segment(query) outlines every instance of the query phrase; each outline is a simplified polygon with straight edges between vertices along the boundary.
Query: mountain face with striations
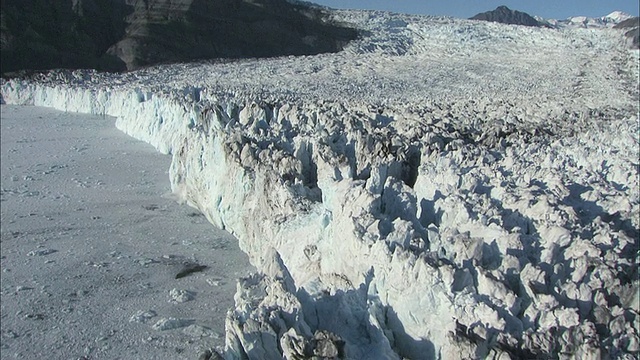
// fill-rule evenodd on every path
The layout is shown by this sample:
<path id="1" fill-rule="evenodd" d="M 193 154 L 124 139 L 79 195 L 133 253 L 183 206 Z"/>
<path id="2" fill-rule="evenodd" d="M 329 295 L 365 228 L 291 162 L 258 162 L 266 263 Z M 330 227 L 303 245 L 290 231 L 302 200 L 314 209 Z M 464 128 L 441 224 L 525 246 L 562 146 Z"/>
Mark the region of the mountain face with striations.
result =
<path id="1" fill-rule="evenodd" d="M 640 17 L 632 17 L 620 22 L 613 27 L 618 29 L 622 29 L 626 30 L 625 35 L 629 40 L 634 48 L 640 48 Z"/>
<path id="2" fill-rule="evenodd" d="M 627 28 L 636 28 L 640 26 L 640 17 L 632 17 L 621 21 L 614 26 L 614 28 L 624 29 Z"/>
<path id="3" fill-rule="evenodd" d="M 267 57 L 289 55 L 307 55 L 338 51 L 358 34 L 355 30 L 332 23 L 325 12 L 319 8 L 282 0 L 80 0 L 3 0 L 1 18 L 2 73 L 24 69 L 93 68 L 112 71 L 129 70 L 154 64 L 218 58 Z"/>
<path id="4" fill-rule="evenodd" d="M 495 10 L 482 13 L 480 13 L 470 18 L 472 20 L 479 20 L 510 24 L 530 26 L 537 27 L 541 26 L 537 20 L 528 14 L 523 12 L 512 10 L 505 6 L 498 6 Z"/>

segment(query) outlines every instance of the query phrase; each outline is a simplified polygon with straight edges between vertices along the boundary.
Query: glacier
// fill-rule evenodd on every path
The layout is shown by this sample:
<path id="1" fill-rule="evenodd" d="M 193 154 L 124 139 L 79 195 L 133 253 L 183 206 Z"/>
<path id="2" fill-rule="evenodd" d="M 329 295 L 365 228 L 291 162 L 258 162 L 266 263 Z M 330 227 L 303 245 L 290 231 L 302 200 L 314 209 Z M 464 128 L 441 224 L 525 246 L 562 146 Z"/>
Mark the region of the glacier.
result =
<path id="1" fill-rule="evenodd" d="M 336 20 L 358 26 L 364 35 L 338 54 L 158 66 L 124 74 L 106 74 L 86 70 L 58 71 L 2 81 L 2 99 L 7 103 L 46 106 L 61 110 L 115 116 L 117 128 L 173 156 L 170 171 L 172 190 L 184 201 L 200 210 L 211 223 L 235 235 L 259 272 L 238 282 L 235 303 L 226 318 L 226 358 L 273 359 L 277 358 L 426 359 L 487 358 L 500 359 L 541 357 L 633 359 L 640 351 L 640 282 L 638 278 L 640 213 L 638 83 L 638 50 L 628 50 L 622 32 L 607 28 L 537 29 L 440 17 L 346 10 L 333 12 Z"/>

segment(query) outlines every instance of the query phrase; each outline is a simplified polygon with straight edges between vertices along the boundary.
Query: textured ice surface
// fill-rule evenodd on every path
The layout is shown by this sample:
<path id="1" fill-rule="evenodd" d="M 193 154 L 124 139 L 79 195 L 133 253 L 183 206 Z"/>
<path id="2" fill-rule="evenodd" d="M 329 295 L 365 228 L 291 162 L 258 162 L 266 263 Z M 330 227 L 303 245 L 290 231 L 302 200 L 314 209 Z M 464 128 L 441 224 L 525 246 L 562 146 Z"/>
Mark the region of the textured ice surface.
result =
<path id="1" fill-rule="evenodd" d="M 540 29 L 452 19 L 371 12 L 340 11 L 335 15 L 364 29 L 363 38 L 340 54 L 157 67 L 122 75 L 55 72 L 30 80 L 4 81 L 1 92 L 6 102 L 51 106 L 59 109 L 117 116 L 117 127 L 173 156 L 170 172 L 173 190 L 216 225 L 233 233 L 260 272 L 239 282 L 235 308 L 227 315 L 227 358 L 299 358 L 315 356 L 355 358 L 518 358 L 551 356 L 631 358 L 638 353 L 639 308 L 638 253 L 640 221 L 638 163 L 638 51 L 626 50 L 622 32 L 610 29 Z"/>

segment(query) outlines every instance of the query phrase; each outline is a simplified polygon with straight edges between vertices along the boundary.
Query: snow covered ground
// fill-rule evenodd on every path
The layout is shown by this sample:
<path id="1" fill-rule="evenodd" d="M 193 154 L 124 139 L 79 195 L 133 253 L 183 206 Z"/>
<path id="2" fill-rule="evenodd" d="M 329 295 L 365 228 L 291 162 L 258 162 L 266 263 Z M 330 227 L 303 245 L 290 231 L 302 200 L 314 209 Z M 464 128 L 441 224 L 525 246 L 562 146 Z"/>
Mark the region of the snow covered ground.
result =
<path id="1" fill-rule="evenodd" d="M 224 345 L 224 320 L 226 309 L 232 306 L 236 279 L 249 273 L 249 263 L 232 236 L 213 228 L 200 213 L 169 196 L 168 168 L 170 159 L 157 153 L 153 148 L 121 133 L 113 125 L 115 119 L 101 116 L 72 114 L 43 108 L 2 105 L 0 125 L 1 143 L 1 175 L 0 206 L 2 221 L 0 236 L 2 273 L 1 301 L 2 325 L 2 358 L 109 359 L 195 359 L 208 347 Z M 177 279 L 176 275 L 185 268 L 185 262 L 209 266 L 205 270 Z M 153 327 L 168 317 L 182 320 L 182 326 L 162 331 Z"/>
<path id="2" fill-rule="evenodd" d="M 628 50 L 622 31 L 606 28 L 540 29 L 446 18 L 361 11 L 338 11 L 335 18 L 361 27 L 364 37 L 339 54 L 161 66 L 121 75 L 86 72 L 54 72 L 25 80 L 3 81 L 2 96 L 7 103 L 33 104 L 65 110 L 116 116 L 116 127 L 172 156 L 170 175 L 173 191 L 216 225 L 233 233 L 259 272 L 240 281 L 233 311 L 226 319 L 226 357 L 260 359 L 335 356 L 358 359 L 389 358 L 522 358 L 526 357 L 633 358 L 639 353 L 640 304 L 638 275 L 640 214 L 639 175 L 638 50 Z"/>

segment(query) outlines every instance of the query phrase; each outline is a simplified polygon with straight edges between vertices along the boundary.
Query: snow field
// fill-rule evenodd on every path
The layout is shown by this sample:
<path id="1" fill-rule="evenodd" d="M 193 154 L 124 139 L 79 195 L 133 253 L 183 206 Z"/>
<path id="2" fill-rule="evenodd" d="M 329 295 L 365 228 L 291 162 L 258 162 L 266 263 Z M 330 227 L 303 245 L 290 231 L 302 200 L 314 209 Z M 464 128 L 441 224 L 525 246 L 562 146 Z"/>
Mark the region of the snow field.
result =
<path id="1" fill-rule="evenodd" d="M 225 311 L 231 306 L 237 278 L 251 273 L 248 259 L 237 246 L 237 241 L 227 233 L 217 232 L 199 212 L 177 203 L 171 194 L 168 174 L 171 157 L 160 155 L 150 146 L 125 135 L 113 127 L 115 118 L 64 112 L 38 107 L 2 105 L 1 128 L 1 170 L 0 207 L 2 222 L 0 234 L 2 274 L 1 293 L 2 322 L 0 350 L 3 358 L 72 358 L 113 359 L 118 358 L 195 359 L 207 348 L 224 346 Z M 204 271 L 184 276 L 187 269 L 193 270 L 199 265 Z"/>
<path id="2" fill-rule="evenodd" d="M 350 11 L 337 14 L 370 32 L 341 54 L 213 64 L 163 66 L 123 75 L 51 73 L 38 81 L 14 80 L 3 82 L 3 99 L 9 103 L 26 103 L 68 110 L 117 116 L 117 128 L 173 156 L 170 175 L 173 191 L 204 213 L 211 222 L 237 236 L 241 247 L 261 273 L 239 281 L 235 308 L 227 317 L 227 356 L 256 358 L 330 356 L 354 358 L 511 358 L 557 356 L 573 358 L 631 358 L 640 351 L 638 282 L 639 209 L 637 86 L 632 85 L 639 53 L 625 50 L 621 33 L 607 29 L 534 29 L 450 19 Z"/>

